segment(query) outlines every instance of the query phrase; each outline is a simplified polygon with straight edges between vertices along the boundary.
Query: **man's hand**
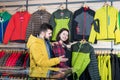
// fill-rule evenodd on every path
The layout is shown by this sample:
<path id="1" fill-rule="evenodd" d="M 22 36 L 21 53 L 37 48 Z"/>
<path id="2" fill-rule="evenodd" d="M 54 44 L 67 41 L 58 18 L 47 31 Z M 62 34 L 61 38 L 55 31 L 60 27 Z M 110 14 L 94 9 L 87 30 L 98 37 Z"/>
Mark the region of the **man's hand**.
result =
<path id="1" fill-rule="evenodd" d="M 59 57 L 60 61 L 60 62 L 64 62 L 68 61 L 68 59 L 67 57 L 66 59 L 64 55 Z"/>

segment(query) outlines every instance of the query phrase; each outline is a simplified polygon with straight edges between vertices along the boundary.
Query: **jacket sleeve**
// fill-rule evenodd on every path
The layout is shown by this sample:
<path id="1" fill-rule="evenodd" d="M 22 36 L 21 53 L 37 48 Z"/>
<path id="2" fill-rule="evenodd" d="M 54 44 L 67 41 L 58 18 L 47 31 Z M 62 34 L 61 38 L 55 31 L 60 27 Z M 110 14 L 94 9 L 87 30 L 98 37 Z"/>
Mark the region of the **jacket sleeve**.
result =
<path id="1" fill-rule="evenodd" d="M 99 24 L 99 18 L 97 16 L 97 12 L 95 15 L 94 21 L 93 21 L 90 34 L 89 39 L 88 41 L 93 44 L 94 43 L 98 33 L 100 32 L 99 27 L 100 27 Z M 96 23 L 96 21 L 97 21 L 97 22 Z"/>
<path id="2" fill-rule="evenodd" d="M 88 71 L 89 69 L 89 73 L 91 73 L 90 76 L 91 76 L 91 80 L 101 80 L 100 77 L 98 67 L 98 62 L 95 55 L 93 47 L 91 47 L 90 54 L 90 63 L 88 69 L 89 67 Z"/>
<path id="3" fill-rule="evenodd" d="M 120 33 L 120 30 L 116 30 L 115 33 L 116 41 L 115 39 L 115 44 L 116 44 L 120 43 L 120 35 L 119 37 Z"/>
<path id="4" fill-rule="evenodd" d="M 96 34 L 97 34 L 95 30 L 94 31 L 94 26 L 92 24 L 92 26 L 89 38 L 89 42 L 93 44 L 95 42 Z"/>
<path id="5" fill-rule="evenodd" d="M 33 33 L 34 29 L 33 30 L 34 26 L 33 19 L 34 16 L 32 15 L 30 18 L 26 32 L 26 37 L 25 41 L 27 42 L 30 35 Z"/>
<path id="6" fill-rule="evenodd" d="M 120 32 L 120 13 L 119 11 L 117 17 L 116 15 L 117 19 L 117 26 L 115 32 L 115 39 L 116 37 L 115 44 L 116 44 L 120 43 L 120 36 L 119 38 Z"/>
<path id="7" fill-rule="evenodd" d="M 75 18 L 77 14 L 76 12 L 73 14 L 72 22 L 71 26 L 72 25 L 70 29 L 71 35 L 71 41 L 74 41 L 74 35 L 76 35 L 76 31 L 77 21 L 76 23 Z"/>
<path id="8" fill-rule="evenodd" d="M 4 44 L 8 44 L 9 41 L 11 37 L 13 31 L 15 27 L 14 21 L 15 15 L 13 15 L 9 22 L 5 31 L 3 42 Z"/>
<path id="9" fill-rule="evenodd" d="M 38 66 L 45 66 L 43 67 L 47 66 L 46 67 L 57 65 L 59 62 L 60 64 L 60 61 L 58 57 L 49 59 L 47 55 L 49 54 L 46 54 L 43 48 L 44 47 L 35 47 L 39 45 L 40 44 L 34 44 L 31 46 L 31 50 L 30 51 L 33 57 L 33 58 Z"/>
<path id="10" fill-rule="evenodd" d="M 54 29 L 56 25 L 55 20 L 55 15 L 54 14 L 56 13 L 53 13 L 50 18 L 49 22 L 50 24 L 53 28 Z"/>
<path id="11" fill-rule="evenodd" d="M 69 25 L 70 34 L 69 38 L 70 36 L 70 41 L 72 41 L 71 32 L 72 28 L 71 30 L 72 26 L 72 25 L 73 13 L 71 11 L 70 16 L 70 20 L 68 25 Z"/>
<path id="12" fill-rule="evenodd" d="M 69 30 L 71 28 L 72 24 L 71 25 L 72 22 L 73 14 L 74 13 L 70 12 L 70 20 L 68 26 L 69 24 Z"/>

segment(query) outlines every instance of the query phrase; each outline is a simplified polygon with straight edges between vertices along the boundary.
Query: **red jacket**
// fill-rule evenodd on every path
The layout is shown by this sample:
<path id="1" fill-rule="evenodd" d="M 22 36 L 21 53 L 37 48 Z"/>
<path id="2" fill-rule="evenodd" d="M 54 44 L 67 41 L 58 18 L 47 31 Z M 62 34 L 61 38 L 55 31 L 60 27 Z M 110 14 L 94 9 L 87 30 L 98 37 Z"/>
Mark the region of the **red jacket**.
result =
<path id="1" fill-rule="evenodd" d="M 26 12 L 16 12 L 12 17 L 9 22 L 5 32 L 3 43 L 6 44 L 10 41 L 19 40 L 25 40 L 26 32 L 26 31 L 30 17 L 30 16 L 29 12 L 25 11 Z"/>

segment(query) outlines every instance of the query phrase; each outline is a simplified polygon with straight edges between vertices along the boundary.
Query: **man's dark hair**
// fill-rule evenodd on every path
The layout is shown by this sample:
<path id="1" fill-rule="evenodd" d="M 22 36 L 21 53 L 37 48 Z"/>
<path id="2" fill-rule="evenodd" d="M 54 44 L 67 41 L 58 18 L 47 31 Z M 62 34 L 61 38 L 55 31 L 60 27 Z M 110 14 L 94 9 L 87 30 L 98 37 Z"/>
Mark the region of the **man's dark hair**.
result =
<path id="1" fill-rule="evenodd" d="M 51 25 L 47 23 L 44 23 L 40 26 L 39 33 L 47 31 L 48 29 L 53 30 L 52 26 Z"/>
<path id="2" fill-rule="evenodd" d="M 60 39 L 60 35 L 63 31 L 67 31 L 68 33 L 68 39 L 65 41 L 63 42 L 66 44 L 70 43 L 69 42 L 69 30 L 65 28 L 62 28 L 58 33 L 56 37 L 56 41 L 59 41 Z"/>

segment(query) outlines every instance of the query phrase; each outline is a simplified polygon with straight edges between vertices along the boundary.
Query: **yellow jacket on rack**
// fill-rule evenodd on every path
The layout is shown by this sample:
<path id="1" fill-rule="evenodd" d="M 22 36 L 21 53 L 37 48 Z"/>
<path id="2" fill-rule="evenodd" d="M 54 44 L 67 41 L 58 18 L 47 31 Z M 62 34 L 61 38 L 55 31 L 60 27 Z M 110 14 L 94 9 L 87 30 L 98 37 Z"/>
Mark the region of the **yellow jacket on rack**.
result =
<path id="1" fill-rule="evenodd" d="M 103 7 L 96 11 L 95 18 L 94 16 L 94 21 L 98 21 L 99 22 L 94 22 L 92 25 L 91 34 L 90 32 L 89 42 L 94 43 L 95 41 L 95 39 L 100 40 L 115 40 L 116 44 L 117 43 L 119 42 L 119 38 L 118 33 L 119 33 L 117 25 L 118 11 L 117 9 L 112 6 L 103 6 Z"/>
<path id="2" fill-rule="evenodd" d="M 30 53 L 30 67 L 47 67 L 57 65 L 59 62 L 60 64 L 60 61 L 58 57 L 57 58 L 53 58 L 49 59 L 46 47 L 45 40 L 38 38 L 37 38 L 32 35 L 30 35 L 30 36 L 27 43 L 27 48 L 29 49 Z"/>

